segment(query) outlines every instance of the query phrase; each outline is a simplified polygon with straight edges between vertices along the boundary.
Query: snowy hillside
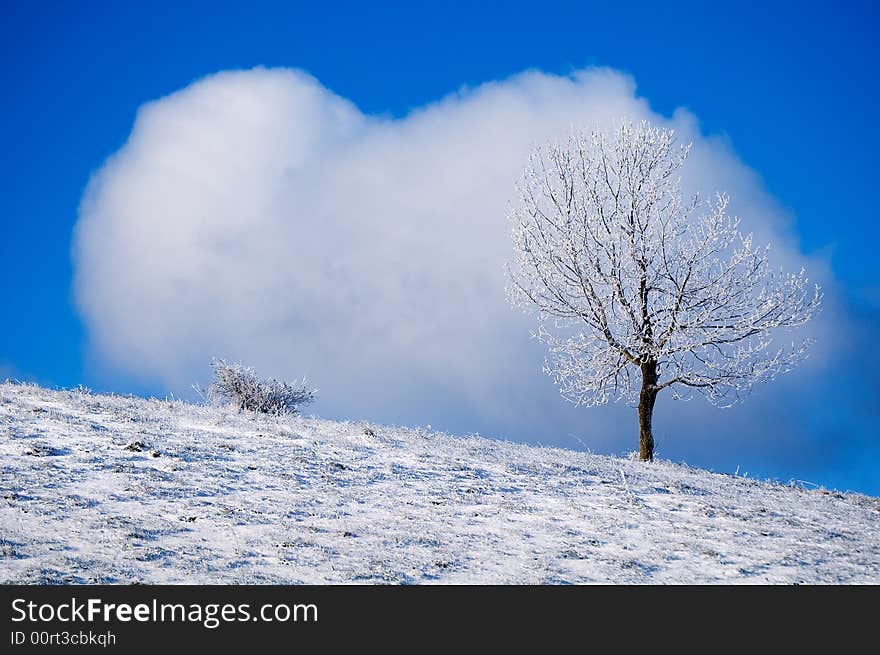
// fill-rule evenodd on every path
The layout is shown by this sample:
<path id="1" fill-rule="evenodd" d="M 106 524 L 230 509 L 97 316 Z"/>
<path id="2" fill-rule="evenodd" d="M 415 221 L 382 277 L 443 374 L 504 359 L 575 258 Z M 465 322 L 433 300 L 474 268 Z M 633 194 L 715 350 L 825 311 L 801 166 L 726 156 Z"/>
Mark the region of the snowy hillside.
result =
<path id="1" fill-rule="evenodd" d="M 23 583 L 327 583 L 555 583 L 880 582 L 880 499 L 779 485 L 715 474 L 665 462 L 650 465 L 565 450 L 529 447 L 479 438 L 455 438 L 426 431 L 311 419 L 276 419 L 175 402 L 58 391 L 6 383 L 0 386 L 0 581 Z"/>

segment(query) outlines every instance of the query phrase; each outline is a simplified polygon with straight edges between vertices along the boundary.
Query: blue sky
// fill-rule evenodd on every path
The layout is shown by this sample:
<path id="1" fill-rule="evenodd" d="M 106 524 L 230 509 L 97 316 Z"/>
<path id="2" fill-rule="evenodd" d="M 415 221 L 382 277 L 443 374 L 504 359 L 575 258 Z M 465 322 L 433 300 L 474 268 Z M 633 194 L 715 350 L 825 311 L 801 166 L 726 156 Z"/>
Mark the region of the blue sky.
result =
<path id="1" fill-rule="evenodd" d="M 857 323 L 862 345 L 868 345 L 879 322 L 880 282 L 875 262 L 874 171 L 879 142 L 874 119 L 877 103 L 877 9 L 875 3 L 484 3 L 334 4 L 331 8 L 315 3 L 127 3 L 121 2 L 2 3 L 0 29 L 3 147 L 0 151 L 0 207 L 2 211 L 0 371 L 49 385 L 73 386 L 82 383 L 107 390 L 162 394 L 164 386 L 109 373 L 91 354 L 72 296 L 71 235 L 88 178 L 128 139 L 138 107 L 216 71 L 264 66 L 302 68 L 365 113 L 400 117 L 463 86 L 475 86 L 529 69 L 564 75 L 586 66 L 608 66 L 631 75 L 654 111 L 667 115 L 684 106 L 699 119 L 702 133 L 721 135 L 791 215 L 803 252 L 827 256 L 841 289 L 841 302 Z M 878 465 L 864 462 L 878 452 L 876 393 L 868 390 L 879 357 L 872 352 L 851 352 L 846 359 L 824 369 L 803 393 L 804 405 L 830 400 L 818 421 L 828 424 L 820 451 L 837 454 L 787 465 L 783 456 L 752 449 L 753 470 L 760 474 L 797 477 L 879 493 Z M 703 451 L 675 456 L 726 471 L 732 461 Z M 493 433 L 491 419 L 477 427 Z M 851 436 L 835 451 L 841 434 Z M 798 416 L 796 402 L 785 411 Z"/>

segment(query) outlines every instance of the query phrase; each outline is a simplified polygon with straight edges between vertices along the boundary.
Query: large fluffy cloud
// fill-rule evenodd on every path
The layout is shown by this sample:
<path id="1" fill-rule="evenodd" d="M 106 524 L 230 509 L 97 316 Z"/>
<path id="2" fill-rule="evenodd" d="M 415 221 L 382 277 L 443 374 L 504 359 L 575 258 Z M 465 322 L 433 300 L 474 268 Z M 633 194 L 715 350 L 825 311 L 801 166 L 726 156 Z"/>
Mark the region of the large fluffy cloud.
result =
<path id="1" fill-rule="evenodd" d="M 456 93 L 398 119 L 366 115 L 301 71 L 260 69 L 216 74 L 141 108 L 127 143 L 95 174 L 84 196 L 75 239 L 76 297 L 96 352 L 116 371 L 157 382 L 176 392 L 205 377 L 212 354 L 244 360 L 266 374 L 285 377 L 306 375 L 322 389 L 318 411 L 324 415 L 423 424 L 600 450 L 622 450 L 634 445 L 634 419 L 627 407 L 581 410 L 566 405 L 539 370 L 544 353 L 528 336 L 533 322 L 505 304 L 503 264 L 511 253 L 505 211 L 530 148 L 579 127 L 622 118 L 647 119 L 674 127 L 695 145 L 686 180 L 694 190 L 731 192 L 733 209 L 760 238 L 774 241 L 779 262 L 790 267 L 805 264 L 828 283 L 825 270 L 799 253 L 786 215 L 722 138 L 703 137 L 694 116 L 681 109 L 671 117 L 659 116 L 636 93 L 633 79 L 609 69 L 589 69 L 564 77 L 531 72 Z M 673 408 L 671 399 L 661 399 L 657 425 L 660 454 L 687 456 L 683 444 L 744 457 L 742 429 L 759 412 L 795 413 L 792 404 L 760 389 L 766 400 L 727 414 L 729 431 L 717 428 L 718 410 Z M 785 451 L 794 435 L 762 449 Z M 807 368 L 821 366 L 827 343 Z"/>

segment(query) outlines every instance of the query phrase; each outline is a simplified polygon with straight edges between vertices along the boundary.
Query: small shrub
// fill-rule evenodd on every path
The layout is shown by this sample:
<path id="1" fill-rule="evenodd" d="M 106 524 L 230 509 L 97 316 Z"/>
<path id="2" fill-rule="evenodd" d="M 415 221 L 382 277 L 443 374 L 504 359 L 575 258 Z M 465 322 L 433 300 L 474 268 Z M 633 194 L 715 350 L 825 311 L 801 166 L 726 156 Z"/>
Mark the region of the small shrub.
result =
<path id="1" fill-rule="evenodd" d="M 300 406 L 312 402 L 316 395 L 316 390 L 308 388 L 305 379 L 298 383 L 291 383 L 270 379 L 259 379 L 253 368 L 237 363 L 231 363 L 216 358 L 212 363 L 215 378 L 208 390 L 208 398 L 214 400 L 222 400 L 236 405 L 239 410 L 247 410 L 279 416 L 297 414 Z"/>

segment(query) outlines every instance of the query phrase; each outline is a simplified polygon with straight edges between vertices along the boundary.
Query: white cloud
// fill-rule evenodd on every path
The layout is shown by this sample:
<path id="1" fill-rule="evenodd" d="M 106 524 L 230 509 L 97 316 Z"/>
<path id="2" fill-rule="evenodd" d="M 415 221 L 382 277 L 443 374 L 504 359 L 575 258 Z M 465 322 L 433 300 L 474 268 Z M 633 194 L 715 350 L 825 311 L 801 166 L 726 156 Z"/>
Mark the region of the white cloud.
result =
<path id="1" fill-rule="evenodd" d="M 577 446 L 574 435 L 596 450 L 630 448 L 635 429 L 621 428 L 620 417 L 636 422 L 627 409 L 581 410 L 566 405 L 540 371 L 544 351 L 528 337 L 533 322 L 505 304 L 503 267 L 511 248 L 505 214 L 515 181 L 532 147 L 573 128 L 626 117 L 670 124 L 695 145 L 689 170 L 691 183 L 705 191 L 728 190 L 733 208 L 760 237 L 774 240 L 780 262 L 790 266 L 805 262 L 791 233 L 789 219 L 722 138 L 701 136 L 696 118 L 682 109 L 669 118 L 654 114 L 629 77 L 610 69 L 588 69 L 563 77 L 531 72 L 456 93 L 398 119 L 368 116 L 300 71 L 260 69 L 217 74 L 141 108 L 129 140 L 94 176 L 83 199 L 75 238 L 76 297 L 97 354 L 118 372 L 159 382 L 176 392 L 205 377 L 212 354 L 244 360 L 265 374 L 286 377 L 306 375 L 322 389 L 320 414 L 425 424 Z M 679 424 L 672 410 L 660 414 L 669 429 Z"/>

